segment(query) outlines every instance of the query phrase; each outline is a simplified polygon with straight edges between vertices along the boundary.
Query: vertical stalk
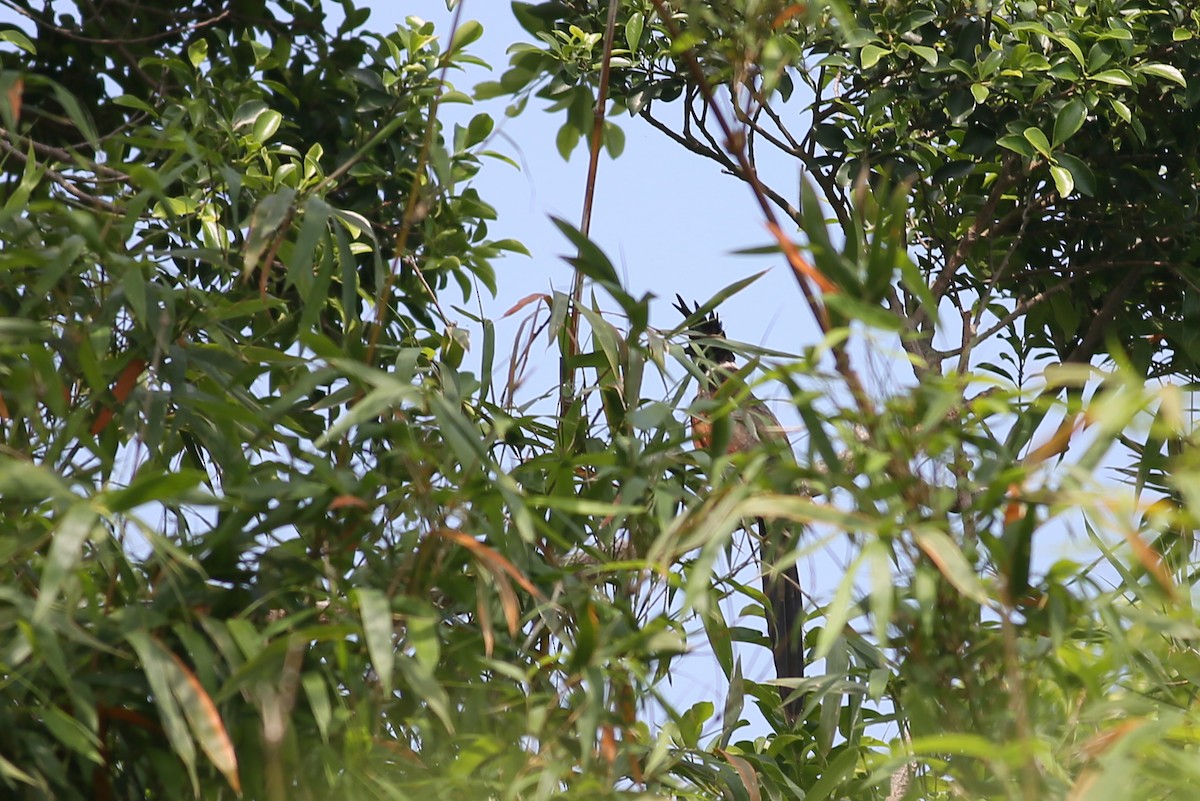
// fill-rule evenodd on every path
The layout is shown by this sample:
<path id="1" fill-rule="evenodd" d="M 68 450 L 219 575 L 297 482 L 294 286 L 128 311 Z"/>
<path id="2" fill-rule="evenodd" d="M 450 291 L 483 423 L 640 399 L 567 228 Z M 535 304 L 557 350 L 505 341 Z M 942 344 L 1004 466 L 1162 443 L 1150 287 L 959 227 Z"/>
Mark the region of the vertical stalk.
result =
<path id="1" fill-rule="evenodd" d="M 609 0 L 608 15 L 604 40 L 604 49 L 589 147 L 589 161 L 581 219 L 580 230 L 584 236 L 589 236 L 592 216 L 600 150 L 602 146 L 603 130 L 611 68 L 611 57 L 615 35 L 616 13 L 620 0 Z M 579 351 L 579 306 L 581 302 L 584 284 L 584 274 L 577 268 L 574 274 L 560 362 L 560 376 L 559 419 L 565 418 L 575 393 L 575 369 L 569 365 Z"/>

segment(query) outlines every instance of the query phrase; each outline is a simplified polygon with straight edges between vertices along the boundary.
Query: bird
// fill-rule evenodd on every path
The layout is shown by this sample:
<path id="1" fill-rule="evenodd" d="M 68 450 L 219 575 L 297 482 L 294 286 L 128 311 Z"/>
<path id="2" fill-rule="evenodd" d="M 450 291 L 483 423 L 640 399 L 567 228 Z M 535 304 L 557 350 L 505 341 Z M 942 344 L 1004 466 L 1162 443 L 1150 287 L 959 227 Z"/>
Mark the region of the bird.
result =
<path id="1" fill-rule="evenodd" d="M 793 561 L 781 568 L 775 566 L 794 549 L 796 542 L 789 524 L 757 517 L 755 523 L 758 534 L 756 554 L 762 578 L 763 593 L 767 603 L 764 610 L 777 678 L 786 680 L 803 678 L 805 671 L 803 632 L 803 597 L 798 571 Z M 764 445 L 776 444 L 772 451 L 790 459 L 791 446 L 777 417 L 762 400 L 749 393 L 737 393 L 737 404 L 724 418 L 712 419 L 704 417 L 702 412 L 691 414 L 690 427 L 696 448 L 711 450 L 717 439 L 727 454 L 746 452 Z M 726 332 L 716 312 L 701 314 L 699 304 L 690 307 L 678 293 L 675 308 L 689 321 L 687 353 L 697 365 L 702 376 L 696 400 L 713 399 L 738 371 L 734 353 L 724 343 Z M 781 684 L 779 690 L 784 718 L 791 726 L 798 718 L 803 708 L 803 697 Z"/>

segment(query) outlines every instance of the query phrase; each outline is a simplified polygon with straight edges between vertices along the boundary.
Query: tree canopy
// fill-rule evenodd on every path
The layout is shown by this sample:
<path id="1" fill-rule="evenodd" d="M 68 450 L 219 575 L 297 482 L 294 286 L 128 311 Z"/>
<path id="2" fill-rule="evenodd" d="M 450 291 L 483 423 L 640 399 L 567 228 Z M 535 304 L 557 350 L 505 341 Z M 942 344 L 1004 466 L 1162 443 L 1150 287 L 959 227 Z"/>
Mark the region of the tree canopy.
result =
<path id="1" fill-rule="evenodd" d="M 1198 623 L 1191 604 L 1199 475 L 1188 401 L 1198 362 L 1196 318 L 1200 13 L 1179 0 L 826 0 L 562 0 L 511 5 L 528 34 L 498 79 L 456 89 L 482 28 L 458 5 L 450 30 L 411 17 L 378 34 L 350 0 L 332 24 L 321 1 L 51 4 L 5 0 L 34 30 L 0 29 L 0 622 L 0 782 L 13 798 L 574 798 L 1133 799 L 1178 797 L 1197 781 Z M 722 169 L 743 182 L 774 237 L 766 246 L 797 276 L 796 308 L 814 316 L 824 338 L 790 355 L 720 339 L 746 365 L 707 398 L 690 400 L 704 371 L 664 308 L 629 293 L 584 219 L 556 223 L 573 247 L 571 287 L 526 299 L 520 340 L 498 342 L 492 319 L 450 304 L 496 291 L 496 257 L 526 248 L 491 233 L 504 217 L 471 183 L 494 160 L 491 113 L 443 125 L 445 105 L 498 98 L 516 115 L 547 107 L 562 156 L 621 153 L 624 127 L 648 125 L 678 145 L 680 169 Z M 830 550 L 844 570 L 828 597 L 807 589 L 806 677 L 746 677 L 742 656 L 766 645 L 771 602 L 749 578 L 782 573 Z M 803 429 L 786 459 L 779 443 L 727 454 L 730 418 L 766 383 L 782 388 Z M 727 681 L 723 701 L 676 709 L 668 683 L 683 654 L 708 647 Z M 795 551 L 744 558 L 755 517 L 804 531 Z M 555 343 L 559 383 L 531 389 L 519 377 L 537 337 Z M 864 341 L 898 343 L 911 378 L 878 385 Z M 713 444 L 691 447 L 687 416 L 710 420 Z M 750 277 L 699 303 L 701 315 L 754 284 Z M 473 346 L 446 309 L 477 327 Z"/>

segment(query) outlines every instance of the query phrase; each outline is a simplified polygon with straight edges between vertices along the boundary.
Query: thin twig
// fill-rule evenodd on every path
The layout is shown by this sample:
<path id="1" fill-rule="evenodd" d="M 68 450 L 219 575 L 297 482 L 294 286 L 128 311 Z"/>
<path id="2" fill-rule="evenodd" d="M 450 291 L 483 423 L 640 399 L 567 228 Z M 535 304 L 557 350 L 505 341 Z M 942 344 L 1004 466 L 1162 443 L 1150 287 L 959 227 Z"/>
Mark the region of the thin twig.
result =
<path id="1" fill-rule="evenodd" d="M 83 191 L 68 177 L 45 166 L 44 174 L 68 193 L 77 199 L 89 205 L 109 213 L 116 214 L 124 213 L 122 209 L 108 201 Z M 0 136 L 0 151 L 12 156 L 24 164 L 29 160 L 26 154 L 17 149 L 4 138 Z"/>
<path id="2" fill-rule="evenodd" d="M 152 42 L 168 38 L 180 33 L 191 30 L 199 30 L 216 24 L 231 15 L 231 11 L 227 9 L 210 18 L 180 26 L 147 36 L 130 38 L 94 38 L 75 33 L 73 29 L 51 24 L 47 19 L 36 15 L 10 0 L 0 0 L 0 4 L 33 21 L 40 27 L 44 27 L 69 40 L 91 44 L 108 45 L 121 43 L 128 44 L 139 44 Z M 100 13 L 93 8 L 94 13 Z"/>
<path id="3" fill-rule="evenodd" d="M 14 141 L 18 145 L 27 144 L 31 145 L 35 153 L 44 157 L 51 157 L 64 163 L 76 163 L 84 157 L 61 148 L 50 146 L 0 127 L 0 137 Z M 87 163 L 84 168 L 114 180 L 126 182 L 130 180 L 126 174 L 90 159 L 84 159 Z"/>

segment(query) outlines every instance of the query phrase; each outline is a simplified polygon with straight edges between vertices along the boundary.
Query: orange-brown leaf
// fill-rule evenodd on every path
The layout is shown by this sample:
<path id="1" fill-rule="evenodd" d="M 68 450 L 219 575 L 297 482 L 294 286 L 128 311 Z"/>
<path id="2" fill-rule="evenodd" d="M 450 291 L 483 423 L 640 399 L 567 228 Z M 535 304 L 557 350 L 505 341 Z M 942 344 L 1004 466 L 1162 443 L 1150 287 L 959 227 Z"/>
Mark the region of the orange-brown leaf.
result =
<path id="1" fill-rule="evenodd" d="M 499 572 L 505 573 L 518 583 L 525 591 L 539 600 L 545 600 L 545 596 L 508 560 L 498 552 L 464 532 L 444 528 L 437 531 L 439 535 L 451 540 L 466 548 L 482 562 L 494 573 Z"/>
<path id="2" fill-rule="evenodd" d="M 1144 721 L 1137 719 L 1123 721 L 1112 728 L 1099 732 L 1082 745 L 1081 750 L 1086 756 L 1094 759 L 1106 752 L 1116 743 L 1125 736 L 1143 725 Z"/>
<path id="3" fill-rule="evenodd" d="M 799 3 L 795 3 L 786 7 L 776 15 L 773 20 L 772 27 L 777 30 L 788 22 L 792 18 L 807 11 L 807 4 Z"/>
<path id="4" fill-rule="evenodd" d="M 343 508 L 351 507 L 363 509 L 369 509 L 370 507 L 365 501 L 355 496 L 344 494 L 336 497 L 329 505 L 328 509 L 332 511 Z"/>
<path id="5" fill-rule="evenodd" d="M 1026 466 L 1031 468 L 1066 451 L 1072 437 L 1076 432 L 1086 427 L 1086 423 L 1081 426 L 1080 415 L 1071 415 L 1062 421 L 1055 433 L 1046 441 L 1032 451 L 1026 458 L 1025 462 Z"/>
<path id="6" fill-rule="evenodd" d="M 1018 521 L 1024 518 L 1026 514 L 1026 505 L 1018 499 L 1021 489 L 1020 485 L 1014 483 L 1009 486 L 1007 494 L 1010 499 L 1005 509 L 1004 521 L 1005 525 L 1009 525 Z"/>
<path id="7" fill-rule="evenodd" d="M 824 292 L 837 292 L 836 286 L 810 263 L 801 253 L 793 241 L 782 230 L 776 222 L 768 221 L 766 225 L 768 229 L 782 249 L 792 270 L 803 279 L 811 280 Z"/>
<path id="8" fill-rule="evenodd" d="M 241 789 L 236 752 L 215 704 L 197 677 L 173 651 L 171 655 L 179 672 L 177 677 L 183 677 L 184 683 L 173 682 L 172 690 L 191 726 L 194 736 L 201 747 L 237 794 L 241 795 Z"/>
<path id="9" fill-rule="evenodd" d="M 618 754 L 617 743 L 614 732 L 613 726 L 609 724 L 605 724 L 602 728 L 600 742 L 600 754 L 602 759 L 610 765 L 615 763 Z"/>
<path id="10" fill-rule="evenodd" d="M 533 293 L 524 297 L 515 304 L 502 315 L 502 319 L 510 316 L 516 313 L 531 303 L 540 300 L 545 302 L 549 306 L 551 302 L 551 297 L 544 293 Z"/>
<path id="11" fill-rule="evenodd" d="M 477 593 L 477 609 L 480 628 L 483 637 L 485 650 L 485 657 L 491 658 L 494 650 L 494 633 L 491 621 L 491 616 L 484 593 Z"/>
<path id="12" fill-rule="evenodd" d="M 120 373 L 112 391 L 113 396 L 117 404 L 122 404 L 128 398 L 147 364 L 145 360 L 133 357 Z M 100 410 L 91 428 L 91 434 L 97 435 L 103 432 L 114 416 L 113 410 L 107 407 Z"/>
<path id="13" fill-rule="evenodd" d="M 1172 601 L 1176 600 L 1178 596 L 1176 585 L 1169 571 L 1163 562 L 1161 556 L 1153 547 L 1146 543 L 1136 531 L 1127 528 L 1123 533 L 1137 559 L 1146 570 L 1167 594 Z"/>
<path id="14" fill-rule="evenodd" d="M 761 801 L 761 793 L 756 773 L 752 765 L 745 759 L 722 749 L 717 749 L 717 753 L 727 761 L 736 770 L 751 801 Z"/>
<path id="15" fill-rule="evenodd" d="M 14 125 L 20 122 L 24 84 L 22 77 L 17 77 L 10 85 L 7 91 L 7 100 L 12 114 Z"/>

